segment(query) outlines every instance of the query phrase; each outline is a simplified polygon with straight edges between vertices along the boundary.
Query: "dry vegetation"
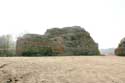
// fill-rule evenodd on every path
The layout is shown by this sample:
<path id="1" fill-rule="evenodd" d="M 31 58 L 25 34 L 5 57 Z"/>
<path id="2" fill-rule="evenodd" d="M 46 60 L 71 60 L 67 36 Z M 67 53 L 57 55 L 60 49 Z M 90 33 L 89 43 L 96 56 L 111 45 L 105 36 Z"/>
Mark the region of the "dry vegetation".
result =
<path id="1" fill-rule="evenodd" d="M 66 56 L 62 57 L 4 57 L 0 58 L 0 83 L 124 83 L 125 81 L 125 57 L 109 56 Z"/>

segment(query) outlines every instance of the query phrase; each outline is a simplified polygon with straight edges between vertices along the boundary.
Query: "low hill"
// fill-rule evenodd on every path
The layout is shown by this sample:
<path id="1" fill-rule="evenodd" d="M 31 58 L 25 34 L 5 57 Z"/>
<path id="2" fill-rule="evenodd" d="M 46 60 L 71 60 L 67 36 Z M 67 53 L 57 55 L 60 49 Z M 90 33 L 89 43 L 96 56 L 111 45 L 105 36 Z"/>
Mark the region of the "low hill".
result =
<path id="1" fill-rule="evenodd" d="M 63 55 L 99 55 L 100 53 L 98 48 L 98 44 L 94 41 L 89 32 L 88 32 L 83 28 L 79 26 L 70 26 L 72 27 L 56 28 L 48 29 L 45 33 L 44 35 L 34 34 L 26 34 L 21 37 L 18 38 L 16 46 L 16 51 L 17 55 L 24 56 L 35 56 L 33 55 L 40 56 L 46 56 Z"/>
<path id="2" fill-rule="evenodd" d="M 114 50 L 116 49 L 112 48 L 107 48 L 109 49 L 100 49 L 101 54 L 108 55 L 114 55 Z"/>

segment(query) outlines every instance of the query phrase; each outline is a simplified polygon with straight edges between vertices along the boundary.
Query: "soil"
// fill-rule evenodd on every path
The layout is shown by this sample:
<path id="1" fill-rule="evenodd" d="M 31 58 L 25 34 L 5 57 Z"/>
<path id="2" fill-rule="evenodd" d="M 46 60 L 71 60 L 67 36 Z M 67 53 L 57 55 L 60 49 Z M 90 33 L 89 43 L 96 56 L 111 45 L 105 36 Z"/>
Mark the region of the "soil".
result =
<path id="1" fill-rule="evenodd" d="M 56 57 L 1 57 L 0 60 L 0 83 L 124 83 L 125 81 L 125 57 L 111 56 L 60 56 Z"/>

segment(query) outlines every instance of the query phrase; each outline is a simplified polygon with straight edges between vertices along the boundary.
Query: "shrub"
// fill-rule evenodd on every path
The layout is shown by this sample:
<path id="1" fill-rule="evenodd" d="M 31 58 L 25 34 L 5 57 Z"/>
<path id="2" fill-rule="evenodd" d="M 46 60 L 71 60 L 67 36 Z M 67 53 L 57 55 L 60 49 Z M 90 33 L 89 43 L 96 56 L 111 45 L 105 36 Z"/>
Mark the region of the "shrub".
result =
<path id="1" fill-rule="evenodd" d="M 53 52 L 51 48 L 49 47 L 31 47 L 33 48 L 29 48 L 25 50 L 22 54 L 22 56 L 52 56 L 53 54 Z"/>
<path id="2" fill-rule="evenodd" d="M 0 50 L 0 57 L 7 57 L 16 56 L 15 50 Z"/>

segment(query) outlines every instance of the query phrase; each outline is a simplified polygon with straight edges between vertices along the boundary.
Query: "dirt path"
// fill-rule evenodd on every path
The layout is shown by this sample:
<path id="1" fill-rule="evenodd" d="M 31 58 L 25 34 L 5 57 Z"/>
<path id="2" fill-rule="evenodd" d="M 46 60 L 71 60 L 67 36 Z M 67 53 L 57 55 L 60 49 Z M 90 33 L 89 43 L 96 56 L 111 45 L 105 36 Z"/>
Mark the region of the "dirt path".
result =
<path id="1" fill-rule="evenodd" d="M 29 57 L 31 58 L 25 57 L 1 57 L 0 60 L 0 83 L 125 83 L 125 57 L 107 56 L 67 56 L 63 57 Z"/>

